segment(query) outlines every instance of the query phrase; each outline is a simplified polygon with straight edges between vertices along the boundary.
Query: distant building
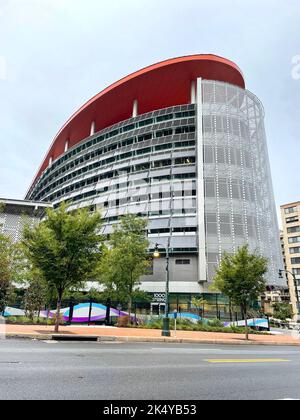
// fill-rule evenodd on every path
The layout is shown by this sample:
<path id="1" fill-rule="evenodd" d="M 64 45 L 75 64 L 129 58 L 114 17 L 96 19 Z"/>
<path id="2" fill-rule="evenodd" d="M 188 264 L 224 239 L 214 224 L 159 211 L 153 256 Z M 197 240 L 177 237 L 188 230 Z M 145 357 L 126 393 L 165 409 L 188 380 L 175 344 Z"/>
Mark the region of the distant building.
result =
<path id="1" fill-rule="evenodd" d="M 33 226 L 37 224 L 44 216 L 47 208 L 51 207 L 51 204 L 19 200 L 5 199 L 0 199 L 0 233 L 1 233 L 9 237 L 13 242 L 18 242 L 20 239 L 21 241 L 23 229 L 25 224 L 29 224 Z M 3 204 L 3 210 L 1 208 Z"/>
<path id="2" fill-rule="evenodd" d="M 295 316 L 299 318 L 300 309 L 297 297 L 297 292 L 299 296 L 300 276 L 300 202 L 296 202 L 281 206 L 281 210 L 283 230 L 281 239 L 285 265 L 285 269 L 295 276 L 296 282 L 291 274 L 287 274 L 291 298 Z"/>

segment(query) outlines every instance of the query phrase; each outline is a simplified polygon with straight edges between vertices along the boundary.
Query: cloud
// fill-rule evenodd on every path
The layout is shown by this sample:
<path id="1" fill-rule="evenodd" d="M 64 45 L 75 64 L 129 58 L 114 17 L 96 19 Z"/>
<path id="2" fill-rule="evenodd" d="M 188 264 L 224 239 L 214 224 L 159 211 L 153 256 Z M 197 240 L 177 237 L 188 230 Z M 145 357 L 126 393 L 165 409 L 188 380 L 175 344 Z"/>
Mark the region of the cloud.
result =
<path id="1" fill-rule="evenodd" d="M 5 57 L 4 56 L 0 56 L 0 80 L 6 80 L 7 78 L 7 62 Z"/>
<path id="2" fill-rule="evenodd" d="M 296 55 L 298 56 L 294 56 L 292 60 L 293 67 L 292 70 L 292 76 L 294 80 L 300 80 L 300 55 Z"/>

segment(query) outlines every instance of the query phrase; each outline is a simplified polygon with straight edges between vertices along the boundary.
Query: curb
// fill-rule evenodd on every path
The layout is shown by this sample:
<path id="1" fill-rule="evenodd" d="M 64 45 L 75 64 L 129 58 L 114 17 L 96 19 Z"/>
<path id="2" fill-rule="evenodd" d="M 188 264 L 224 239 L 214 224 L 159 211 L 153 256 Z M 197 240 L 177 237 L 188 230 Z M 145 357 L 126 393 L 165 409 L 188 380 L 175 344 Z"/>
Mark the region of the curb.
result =
<path id="1" fill-rule="evenodd" d="M 40 340 L 38 341 L 52 340 L 52 335 L 44 334 L 35 334 L 27 333 L 29 334 L 24 333 L 20 334 L 16 333 L 6 333 L 5 336 L 6 339 L 22 339 L 27 340 L 25 339 L 32 340 Z"/>
<path id="2" fill-rule="evenodd" d="M 116 336 L 78 335 L 54 334 L 29 334 L 6 333 L 6 339 L 25 339 L 43 341 L 47 341 L 72 342 L 111 342 L 134 343 L 148 343 L 193 344 L 229 345 L 250 346 L 277 346 L 282 347 L 291 346 L 300 347 L 300 343 L 284 343 L 272 342 L 248 341 L 250 342 L 235 340 L 225 340 L 189 339 L 154 337 L 143 337 L 121 336 L 123 337 Z"/>

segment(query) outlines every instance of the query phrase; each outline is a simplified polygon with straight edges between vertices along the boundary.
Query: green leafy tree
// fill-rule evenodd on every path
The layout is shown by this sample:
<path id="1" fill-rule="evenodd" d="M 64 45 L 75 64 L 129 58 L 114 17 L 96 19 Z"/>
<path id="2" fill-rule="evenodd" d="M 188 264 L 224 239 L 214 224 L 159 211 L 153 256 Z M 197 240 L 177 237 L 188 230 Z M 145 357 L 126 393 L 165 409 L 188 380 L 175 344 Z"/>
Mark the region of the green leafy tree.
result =
<path id="1" fill-rule="evenodd" d="M 102 220 L 100 214 L 96 213 L 92 214 L 86 209 L 69 212 L 66 204 L 62 204 L 57 210 L 48 209 L 46 219 L 33 229 L 25 226 L 23 244 L 26 255 L 32 266 L 40 272 L 50 292 L 54 291 L 57 298 L 57 310 L 55 330 L 58 333 L 61 307 L 62 300 L 65 293 L 69 290 L 80 286 L 93 277 L 102 252 L 102 238 L 99 232 L 102 225 Z"/>
<path id="2" fill-rule="evenodd" d="M 204 316 L 205 307 L 208 303 L 203 297 L 199 298 L 194 297 L 193 299 L 192 297 L 192 302 L 191 302 L 193 307 L 195 307 L 198 312 L 199 316 L 205 317 Z"/>
<path id="3" fill-rule="evenodd" d="M 89 302 L 92 301 L 96 303 L 101 303 L 105 301 L 105 297 L 103 296 L 103 292 L 101 292 L 94 288 L 91 288 L 91 289 L 85 292 L 86 291 L 78 290 L 71 290 L 65 294 L 65 300 L 68 301 L 72 301 L 76 304 Z"/>
<path id="4" fill-rule="evenodd" d="M 14 296 L 14 292 L 13 281 L 16 276 L 18 271 L 16 262 L 17 250 L 17 246 L 13 244 L 11 240 L 6 236 L 0 233 L 0 314 L 3 314 L 7 305 L 13 302 Z M 0 214 L 4 212 L 5 207 L 3 203 L 0 203 Z M 0 223 L 0 231 L 2 227 Z"/>
<path id="5" fill-rule="evenodd" d="M 278 302 L 273 305 L 274 313 L 274 318 L 284 321 L 285 321 L 288 319 L 293 319 L 294 315 L 292 305 L 288 303 L 281 302 L 281 303 Z"/>
<path id="6" fill-rule="evenodd" d="M 13 245 L 10 240 L 6 237 L 0 233 L 0 313 L 4 313 L 6 307 L 10 301 L 13 294 L 13 286 L 12 284 L 14 272 Z"/>
<path id="7" fill-rule="evenodd" d="M 24 297 L 24 304 L 25 310 L 29 315 L 29 317 L 32 321 L 36 312 L 39 319 L 40 312 L 46 303 L 47 295 L 47 286 L 41 276 L 38 272 L 34 270 L 31 274 L 31 278 L 29 279 L 28 286 L 25 292 Z"/>
<path id="8" fill-rule="evenodd" d="M 120 224 L 116 225 L 109 241 L 109 247 L 106 248 L 100 265 L 100 281 L 105 286 L 106 292 L 113 300 L 122 302 L 126 301 L 128 305 L 128 311 L 131 315 L 134 295 L 138 292 L 141 276 L 146 275 L 150 264 L 148 251 L 149 243 L 145 233 L 147 221 L 134 215 L 127 215 L 122 218 Z"/>
<path id="9" fill-rule="evenodd" d="M 225 252 L 219 267 L 216 272 L 216 276 L 214 280 L 213 289 L 221 292 L 229 298 L 233 304 L 241 307 L 245 315 L 246 327 L 246 339 L 249 340 L 249 334 L 247 321 L 249 310 L 253 302 L 257 300 L 266 290 L 266 284 L 265 275 L 268 269 L 268 260 L 265 258 L 249 252 L 249 248 L 247 245 L 238 249 L 238 252 L 234 255 L 230 255 Z"/>

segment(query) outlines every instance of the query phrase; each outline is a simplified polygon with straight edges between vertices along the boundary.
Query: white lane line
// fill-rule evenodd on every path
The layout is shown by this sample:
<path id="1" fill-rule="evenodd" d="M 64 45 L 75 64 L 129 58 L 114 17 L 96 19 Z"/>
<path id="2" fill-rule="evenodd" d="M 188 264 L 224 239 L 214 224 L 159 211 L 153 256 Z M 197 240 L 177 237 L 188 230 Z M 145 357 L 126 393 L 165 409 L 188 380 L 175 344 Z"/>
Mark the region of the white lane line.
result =
<path id="1" fill-rule="evenodd" d="M 279 401 L 299 401 L 299 399 L 287 398 L 283 399 L 276 400 Z"/>
<path id="2" fill-rule="evenodd" d="M 224 351 L 220 349 L 202 349 L 182 348 L 151 348 L 151 351 L 163 353 L 176 353 L 174 354 L 183 353 L 188 353 L 192 354 L 203 353 L 223 353 Z"/>

